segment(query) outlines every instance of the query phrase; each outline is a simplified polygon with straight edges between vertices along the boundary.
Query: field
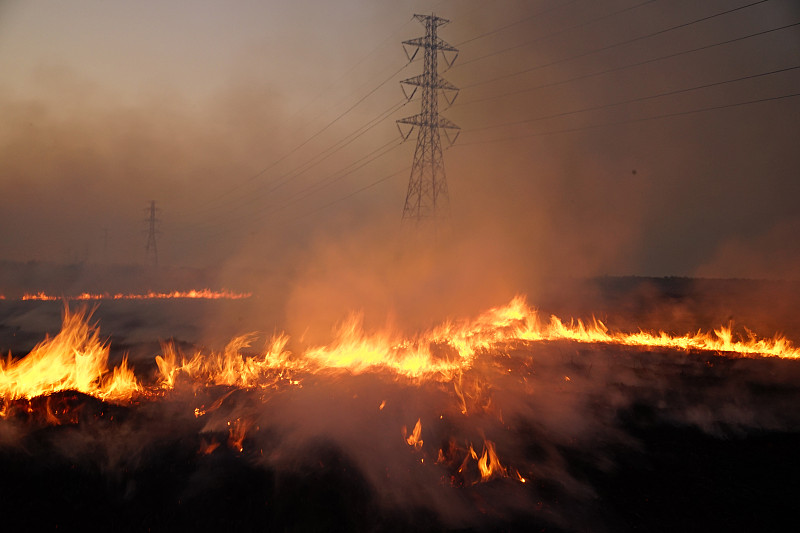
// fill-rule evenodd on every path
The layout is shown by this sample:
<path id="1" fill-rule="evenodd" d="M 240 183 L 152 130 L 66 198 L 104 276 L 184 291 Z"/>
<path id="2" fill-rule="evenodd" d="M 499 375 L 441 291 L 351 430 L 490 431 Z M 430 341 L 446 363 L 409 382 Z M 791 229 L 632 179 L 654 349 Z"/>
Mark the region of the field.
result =
<path id="1" fill-rule="evenodd" d="M 221 314 L 243 314 L 252 302 L 178 301 L 101 302 L 92 317 L 110 344 L 109 367 L 118 365 L 125 354 L 138 377 L 156 392 L 127 401 L 107 400 L 70 390 L 30 399 L 5 400 L 0 427 L 0 509 L 7 523 L 33 530 L 68 529 L 138 531 L 213 530 L 280 531 L 779 531 L 793 519 L 800 468 L 796 450 L 800 444 L 800 361 L 795 359 L 563 340 L 501 339 L 478 348 L 469 366 L 446 378 L 402 375 L 382 369 L 282 367 L 252 387 L 196 381 L 183 373 L 169 389 L 157 386 L 162 341 L 170 341 L 183 355 L 202 350 L 208 325 Z M 598 278 L 540 295 L 542 309 L 566 317 L 600 317 L 610 328 L 634 332 L 639 327 L 681 334 L 734 321 L 734 332 L 746 335 L 743 325 L 761 338 L 782 330 L 796 346 L 800 331 L 796 309 L 798 289 L 793 283 L 631 278 Z M 0 301 L 0 346 L 18 358 L 45 337 L 58 333 L 63 302 Z M 432 349 L 439 361 L 454 361 L 452 344 L 437 342 Z M 241 355 L 256 353 L 258 348 L 244 348 Z"/>

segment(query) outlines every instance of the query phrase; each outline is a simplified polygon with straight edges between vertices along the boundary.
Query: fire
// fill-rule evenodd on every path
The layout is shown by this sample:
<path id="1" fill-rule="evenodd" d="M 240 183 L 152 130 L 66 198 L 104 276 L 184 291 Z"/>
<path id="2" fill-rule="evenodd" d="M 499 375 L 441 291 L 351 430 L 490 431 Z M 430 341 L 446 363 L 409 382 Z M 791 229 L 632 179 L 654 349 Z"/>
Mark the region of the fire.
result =
<path id="1" fill-rule="evenodd" d="M 751 334 L 745 339 L 736 339 L 730 326 L 721 327 L 710 333 L 701 332 L 679 336 L 641 331 L 634 333 L 613 332 L 597 319 L 588 324 L 579 320 L 566 323 L 554 316 L 547 322 L 541 321 L 536 310 L 528 307 L 523 297 L 516 297 L 508 306 L 491 309 L 474 320 L 458 324 L 449 322 L 435 329 L 407 339 L 387 333 L 365 334 L 357 317 L 345 322 L 330 345 L 310 348 L 297 357 L 287 350 L 288 335 L 274 336 L 258 355 L 245 355 L 254 340 L 253 334 L 234 338 L 221 353 L 183 355 L 171 344 L 164 344 L 162 354 L 155 357 L 158 373 L 158 383 L 154 390 L 170 390 L 182 379 L 202 385 L 222 385 L 241 388 L 268 387 L 279 384 L 300 385 L 294 374 L 345 371 L 355 374 L 366 372 L 385 372 L 417 381 L 425 379 L 453 383 L 465 414 L 466 402 L 461 376 L 474 365 L 478 354 L 510 342 L 541 342 L 561 340 L 584 343 L 597 343 L 730 353 L 745 356 L 770 356 L 800 359 L 800 349 L 778 334 L 772 339 L 760 339 Z M 113 370 L 108 370 L 109 345 L 99 340 L 98 327 L 87 324 L 90 313 L 65 309 L 61 333 L 52 338 L 46 338 L 25 357 L 0 361 L 0 395 L 5 399 L 29 398 L 62 390 L 74 390 L 103 399 L 127 400 L 137 393 L 147 393 L 124 360 Z"/>
<path id="2" fill-rule="evenodd" d="M 285 380 L 292 384 L 291 370 L 298 365 L 293 364 L 290 353 L 284 349 L 289 337 L 285 335 L 273 337 L 261 355 L 253 356 L 245 356 L 242 352 L 251 346 L 254 335 L 243 335 L 235 338 L 228 343 L 223 352 L 207 356 L 199 352 L 189 359 L 179 355 L 173 344 L 166 344 L 162 346 L 164 354 L 155 357 L 159 373 L 159 381 L 161 388 L 168 390 L 174 388 L 179 377 L 183 375 L 189 380 L 209 385 L 222 385 L 243 388 L 266 387 Z"/>
<path id="3" fill-rule="evenodd" d="M 241 453 L 244 451 L 243 444 L 246 435 L 252 424 L 249 420 L 237 418 L 237 419 L 228 422 L 229 430 L 229 434 L 228 445 L 233 449 Z"/>
<path id="4" fill-rule="evenodd" d="M 207 440 L 206 438 L 202 438 L 201 441 L 200 448 L 198 452 L 201 455 L 209 455 L 221 445 L 215 439 Z"/>
<path id="5" fill-rule="evenodd" d="M 491 415 L 504 425 L 502 413 L 493 403 L 493 393 L 506 375 L 518 377 L 520 383 L 527 383 L 526 366 L 510 365 L 505 349 L 510 345 L 561 341 L 610 344 L 721 353 L 737 356 L 800 358 L 800 350 L 782 335 L 763 340 L 750 333 L 745 339 L 735 336 L 731 326 L 679 336 L 642 331 L 631 333 L 613 331 L 599 320 L 566 322 L 553 315 L 547 322 L 519 296 L 505 306 L 491 309 L 472 320 L 452 321 L 410 337 L 394 332 L 365 333 L 360 316 L 351 317 L 335 331 L 333 342 L 294 353 L 288 350 L 289 336 L 277 333 L 260 349 L 254 349 L 255 334 L 234 337 L 220 353 L 200 350 L 185 354 L 172 343 L 163 344 L 159 355 L 155 355 L 156 377 L 140 382 L 124 357 L 118 367 L 108 369 L 109 344 L 100 339 L 98 326 L 90 324 L 91 312 L 64 310 L 62 329 L 56 336 L 43 339 L 26 357 L 0 360 L 0 419 L 25 411 L 45 425 L 80 424 L 72 405 L 81 401 L 79 393 L 111 402 L 154 401 L 177 390 L 189 390 L 196 399 L 201 389 L 223 388 L 200 397 L 210 404 L 193 405 L 195 418 L 213 415 L 236 390 L 258 389 L 264 402 L 270 390 L 278 392 L 290 387 L 300 388 L 307 378 L 371 373 L 411 387 L 431 384 L 449 396 L 453 407 L 445 415 L 459 417 Z M 494 440 L 485 439 L 480 454 L 468 440 L 461 445 L 451 438 L 450 443 L 439 450 L 436 464 L 448 471 L 451 484 L 464 487 L 505 477 L 525 484 L 529 480 L 499 458 Z M 228 418 L 227 447 L 244 454 L 247 432 L 259 430 L 252 418 Z M 403 425 L 401 433 L 407 445 L 419 456 L 419 464 L 429 464 L 423 445 L 421 417 L 410 432 Z M 211 441 L 202 443 L 200 454 L 212 453 L 226 439 L 213 437 Z M 75 391 L 73 399 L 50 399 L 58 391 Z M 202 291 L 190 296 L 171 293 L 164 297 L 204 297 Z M 575 382 L 569 375 L 559 374 L 560 384 Z M 386 399 L 379 401 L 378 412 L 386 407 Z"/>
<path id="6" fill-rule="evenodd" d="M 481 454 L 477 453 L 472 443 L 467 442 L 464 449 L 451 439 L 446 446 L 439 450 L 436 463 L 450 470 L 451 476 L 450 482 L 457 486 L 467 486 L 490 481 L 494 479 L 505 478 L 510 478 L 523 483 L 529 481 L 516 470 L 503 465 L 500 460 L 493 441 L 485 439 Z"/>
<path id="7" fill-rule="evenodd" d="M 118 300 L 176 299 L 229 299 L 234 300 L 250 298 L 253 293 L 238 293 L 226 290 L 216 291 L 209 289 L 194 289 L 187 291 L 157 292 L 152 291 L 145 293 L 93 293 L 85 292 L 70 296 L 57 296 L 48 294 L 43 291 L 25 294 L 21 297 L 21 301 L 56 301 L 60 300 L 79 301 Z"/>
<path id="8" fill-rule="evenodd" d="M 371 335 L 365 334 L 362 328 L 362 317 L 354 316 L 341 325 L 337 332 L 334 342 L 327 346 L 310 348 L 304 355 L 304 359 L 308 364 L 318 367 L 334 369 L 344 369 L 357 374 L 372 371 L 387 371 L 413 379 L 450 376 L 465 364 L 462 359 L 450 360 L 433 357 L 429 346 L 433 339 L 422 336 L 416 339 L 407 340 L 387 332 L 382 332 Z"/>
<path id="9" fill-rule="evenodd" d="M 472 458 L 477 460 L 478 465 L 481 475 L 481 481 L 487 481 L 495 477 L 507 477 L 507 472 L 506 468 L 502 466 L 495 450 L 495 444 L 491 441 L 485 440 L 482 454 L 479 459 L 473 448 L 470 445 L 470 450 Z"/>
<path id="10" fill-rule="evenodd" d="M 101 399 L 114 400 L 128 400 L 142 389 L 131 369 L 127 367 L 127 357 L 112 371 L 108 370 L 109 345 L 99 339 L 99 329 L 87 323 L 90 315 L 85 311 L 71 312 L 65 308 L 62 329 L 54 338 L 47 338 L 35 346 L 26 357 L 16 360 L 12 359 L 10 355 L 6 361 L 0 361 L 0 397 L 7 401 L 23 398 L 29 398 L 66 390 L 75 390 Z"/>
<path id="11" fill-rule="evenodd" d="M 406 440 L 407 444 L 417 450 L 421 449 L 423 444 L 423 440 L 421 438 L 421 432 L 422 428 L 421 423 L 421 419 L 418 419 L 412 432 L 411 435 L 407 435 L 407 428 L 403 425 L 402 432 L 403 436 Z"/>
<path id="12" fill-rule="evenodd" d="M 680 336 L 672 336 L 662 331 L 657 333 L 641 331 L 635 333 L 613 332 L 601 321 L 593 319 L 591 323 L 572 320 L 566 323 L 556 316 L 551 316 L 549 322 L 542 322 L 536 309 L 528 307 L 524 298 L 518 295 L 507 306 L 491 309 L 470 324 L 462 327 L 446 326 L 435 333 L 435 337 L 447 339 L 462 353 L 469 355 L 480 349 L 486 349 L 493 345 L 517 341 L 554 341 L 563 340 L 585 343 L 598 343 L 702 351 L 727 352 L 748 356 L 771 356 L 796 359 L 800 357 L 800 348 L 795 347 L 785 336 L 777 335 L 771 339 L 761 339 L 752 334 L 746 339 L 735 339 L 731 326 L 723 326 L 710 333 L 699 332 Z"/>

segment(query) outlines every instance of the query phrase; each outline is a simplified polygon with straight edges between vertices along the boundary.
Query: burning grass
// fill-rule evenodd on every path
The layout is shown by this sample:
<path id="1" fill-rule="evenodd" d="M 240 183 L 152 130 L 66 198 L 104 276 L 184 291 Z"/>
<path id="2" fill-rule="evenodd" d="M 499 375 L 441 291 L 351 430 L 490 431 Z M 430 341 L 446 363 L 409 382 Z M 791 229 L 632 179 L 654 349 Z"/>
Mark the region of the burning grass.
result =
<path id="1" fill-rule="evenodd" d="M 215 300 L 237 300 L 250 298 L 253 293 L 241 293 L 223 290 L 215 291 L 206 288 L 183 291 L 157 292 L 151 291 L 144 293 L 95 293 L 85 292 L 75 295 L 66 295 L 56 296 L 42 291 L 34 293 L 27 293 L 21 296 L 20 301 L 88 301 L 111 300 L 139 300 L 192 299 Z"/>
<path id="2" fill-rule="evenodd" d="M 108 486 L 108 493 L 83 493 L 129 518 L 133 508 L 155 518 L 112 522 L 123 529 L 158 526 L 197 527 L 196 515 L 215 523 L 208 510 L 239 512 L 244 528 L 375 530 L 388 528 L 434 530 L 458 528 L 576 530 L 627 529 L 622 507 L 628 503 L 641 517 L 635 525 L 647 528 L 665 520 L 679 529 L 688 523 L 660 511 L 647 514 L 636 490 L 616 487 L 611 480 L 639 480 L 651 465 L 641 443 L 661 453 L 658 474 L 676 491 L 687 491 L 671 470 L 704 469 L 699 459 L 671 457 L 658 439 L 690 438 L 706 461 L 717 450 L 729 457 L 716 464 L 731 468 L 761 444 L 730 449 L 728 442 L 765 434 L 763 446 L 783 447 L 800 428 L 793 406 L 800 397 L 796 348 L 786 339 L 735 338 L 730 329 L 679 336 L 641 332 L 614 332 L 600 322 L 544 320 L 520 298 L 490 310 L 471 320 L 453 321 L 410 337 L 392 331 L 365 333 L 357 316 L 345 321 L 330 344 L 292 351 L 287 335 L 276 335 L 258 350 L 253 336 L 236 337 L 219 353 L 164 343 L 149 373 L 135 373 L 125 361 L 109 369 L 109 348 L 86 311 L 65 311 L 61 333 L 42 341 L 27 356 L 0 363 L 0 463 L 18 483 L 26 471 L 47 472 L 66 484 L 74 464 L 82 487 Z M 744 498 L 737 492 L 729 505 L 712 496 L 712 505 L 730 513 Z M 746 486 L 756 474 L 749 468 L 733 476 L 734 486 Z M 46 466 L 35 466 L 20 450 L 35 458 L 50 457 Z M 647 495 L 663 498 L 660 487 L 645 484 Z M 701 507 L 684 502 L 695 519 Z M 59 496 L 44 491 L 59 509 Z M 610 515 L 605 504 L 620 507 Z M 164 500 L 156 505 L 148 492 Z M 19 501 L 5 492 L 6 502 Z M 777 516 L 775 505 L 765 504 Z"/>
<path id="3" fill-rule="evenodd" d="M 406 338 L 392 332 L 364 333 L 359 316 L 352 317 L 340 326 L 331 345 L 308 348 L 303 354 L 293 354 L 285 348 L 290 338 L 283 334 L 274 336 L 258 355 L 247 355 L 255 336 L 249 335 L 234 338 L 221 353 L 205 353 L 200 350 L 190 355 L 181 353 L 175 345 L 166 343 L 155 359 L 158 369 L 157 385 L 144 387 L 124 361 L 112 370 L 107 367 L 109 346 L 100 340 L 98 326 L 89 324 L 87 310 L 73 312 L 65 308 L 61 332 L 41 342 L 25 357 L 0 362 L 0 396 L 5 399 L 29 398 L 63 390 L 74 390 L 103 399 L 125 401 L 137 395 L 151 395 L 174 387 L 177 379 L 186 379 L 199 386 L 225 385 L 243 388 L 270 387 L 282 380 L 295 385 L 300 383 L 290 377 L 295 373 L 384 372 L 399 378 L 422 381 L 429 380 L 456 384 L 481 356 L 485 366 L 503 367 L 504 359 L 496 355 L 510 344 L 566 341 L 585 344 L 601 344 L 720 353 L 735 356 L 753 356 L 798 359 L 800 352 L 786 337 L 778 335 L 771 339 L 761 339 L 752 334 L 742 339 L 734 338 L 731 326 L 681 336 L 641 331 L 633 333 L 613 332 L 597 319 L 587 324 L 580 320 L 565 322 L 554 316 L 542 322 L 537 311 L 527 305 L 524 298 L 516 297 L 506 306 L 491 309 L 473 320 L 450 322 L 416 336 Z"/>

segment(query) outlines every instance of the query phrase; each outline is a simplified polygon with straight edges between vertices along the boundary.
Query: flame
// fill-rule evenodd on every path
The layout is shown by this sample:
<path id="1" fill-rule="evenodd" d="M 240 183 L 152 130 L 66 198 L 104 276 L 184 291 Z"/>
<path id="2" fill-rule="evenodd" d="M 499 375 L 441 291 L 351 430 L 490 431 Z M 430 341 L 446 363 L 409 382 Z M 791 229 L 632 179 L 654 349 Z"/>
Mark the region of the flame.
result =
<path id="1" fill-rule="evenodd" d="M 422 428 L 421 424 L 421 420 L 419 417 L 411 434 L 407 436 L 407 429 L 404 425 L 402 429 L 402 434 L 406 441 L 408 445 L 412 447 L 417 450 L 421 449 L 423 442 L 421 438 L 421 432 Z"/>
<path id="2" fill-rule="evenodd" d="M 527 483 L 527 479 L 522 476 L 517 470 L 508 468 L 501 463 L 493 441 L 485 439 L 481 454 L 477 453 L 472 443 L 466 442 L 466 448 L 460 447 L 452 438 L 445 447 L 439 449 L 438 456 L 436 463 L 449 469 L 451 473 L 450 483 L 457 486 L 469 486 L 499 478 L 510 478 L 523 483 Z"/>
<path id="3" fill-rule="evenodd" d="M 254 349 L 256 335 L 248 334 L 233 338 L 222 351 L 184 353 L 173 343 L 164 343 L 155 359 L 156 377 L 146 384 L 138 381 L 125 356 L 114 369 L 108 369 L 109 343 L 100 339 L 98 326 L 90 324 L 91 312 L 83 310 L 72 312 L 65 306 L 61 332 L 38 343 L 26 357 L 0 359 L 0 418 L 26 412 L 47 425 L 78 424 L 81 420 L 70 401 L 51 398 L 54 392 L 72 390 L 107 401 L 128 402 L 137 399 L 161 397 L 186 386 L 195 393 L 202 387 L 225 387 L 224 395 L 200 396 L 211 405 L 192 406 L 197 419 L 220 409 L 226 399 L 237 390 L 297 387 L 309 376 L 374 373 L 413 385 L 434 382 L 439 390 L 448 392 L 455 406 L 446 416 L 466 416 L 486 412 L 504 420 L 491 392 L 499 385 L 491 377 L 515 372 L 503 352 L 509 344 L 560 341 L 609 344 L 721 353 L 731 356 L 800 358 L 800 350 L 781 334 L 765 340 L 748 331 L 744 338 L 734 335 L 732 326 L 678 336 L 642 331 L 630 333 L 614 331 L 597 319 L 564 321 L 554 316 L 542 321 L 537 310 L 528 306 L 524 298 L 518 295 L 506 306 L 492 308 L 472 320 L 452 321 L 410 337 L 392 331 L 364 332 L 362 318 L 355 314 L 338 327 L 329 345 L 311 347 L 295 354 L 287 350 L 289 336 L 276 333 L 261 349 Z M 479 454 L 471 442 L 452 440 L 438 451 L 437 465 L 448 472 L 452 485 L 466 486 L 501 478 L 527 483 L 528 479 L 506 462 L 502 464 L 493 441 L 485 438 Z M 231 418 L 227 423 L 227 446 L 244 454 L 247 433 L 258 428 L 250 418 Z M 422 426 L 420 417 L 411 432 L 403 425 L 402 436 L 421 464 L 430 458 L 423 449 Z M 207 298 L 205 291 L 153 293 L 133 297 Z M 207 455 L 226 442 L 224 436 L 211 436 L 211 441 L 202 440 L 199 453 Z M 570 388 L 581 380 L 559 373 L 559 387 Z M 388 405 L 384 398 L 377 407 L 380 412 Z M 438 438 L 428 428 L 429 440 Z M 44 293 L 35 297 L 49 299 Z"/>
<path id="4" fill-rule="evenodd" d="M 52 338 L 47 337 L 26 356 L 19 359 L 0 360 L 0 397 L 5 403 L 71 389 L 103 400 L 128 401 L 135 396 L 157 396 L 184 384 L 191 386 L 225 386 L 235 388 L 263 388 L 301 385 L 302 375 L 347 371 L 351 373 L 378 372 L 418 383 L 426 380 L 452 384 L 454 396 L 464 416 L 469 410 L 492 411 L 491 383 L 479 378 L 462 379 L 477 363 L 500 365 L 500 348 L 509 343 L 531 343 L 563 340 L 584 343 L 599 343 L 721 353 L 750 357 L 761 356 L 800 359 L 800 350 L 780 334 L 771 339 L 761 339 L 748 331 L 746 338 L 735 337 L 731 326 L 680 336 L 642 331 L 632 333 L 614 332 L 599 320 L 565 322 L 554 316 L 544 323 L 535 309 L 528 307 L 523 297 L 517 296 L 506 306 L 491 309 L 471 321 L 451 322 L 409 338 L 392 332 L 364 333 L 360 316 L 354 316 L 341 325 L 329 345 L 310 348 L 296 355 L 285 349 L 290 338 L 283 334 L 274 335 L 258 353 L 250 353 L 255 337 L 251 334 L 233 338 L 222 352 L 184 354 L 173 344 L 164 344 L 155 362 L 158 369 L 156 384 L 145 386 L 139 382 L 124 358 L 118 367 L 108 370 L 109 345 L 100 340 L 97 326 L 88 324 L 91 313 L 65 309 L 61 331 Z M 420 420 L 407 441 L 417 449 L 422 445 Z M 486 444 L 484 455 L 487 469 L 493 464 L 493 446 Z M 203 297 L 204 291 L 195 291 L 191 297 Z M 207 411 L 198 407 L 195 416 L 201 416 Z M 180 297 L 185 293 L 172 292 L 169 297 Z M 4 404 L 0 411 L 5 414 L 9 407 Z"/>
<path id="5" fill-rule="evenodd" d="M 481 476 L 481 481 L 487 481 L 496 477 L 507 477 L 508 475 L 506 468 L 502 466 L 496 453 L 494 442 L 485 439 L 484 444 L 483 453 L 479 459 L 470 445 L 471 456 L 477 460 Z"/>
<path id="6" fill-rule="evenodd" d="M 206 440 L 206 438 L 201 438 L 200 448 L 197 452 L 201 455 L 208 455 L 210 454 L 219 447 L 220 443 L 218 442 L 212 437 L 210 440 Z"/>
<path id="7" fill-rule="evenodd" d="M 229 299 L 234 300 L 250 298 L 253 293 L 238 293 L 226 290 L 216 291 L 205 289 L 194 289 L 187 291 L 155 292 L 125 294 L 121 293 L 93 293 L 85 292 L 70 296 L 57 296 L 48 294 L 42 291 L 34 293 L 26 293 L 20 298 L 24 301 L 55 301 L 59 300 L 82 301 L 109 300 L 135 300 L 158 299 Z"/>
<path id="8" fill-rule="evenodd" d="M 735 339 L 730 325 L 720 327 L 708 333 L 700 331 L 680 336 L 673 336 L 663 331 L 656 333 L 641 330 L 635 333 L 612 332 L 603 322 L 593 318 L 590 324 L 579 320 L 571 320 L 567 323 L 552 315 L 548 323 L 543 323 L 535 309 L 528 307 L 524 297 L 516 296 L 507 306 L 491 309 L 474 322 L 472 327 L 458 333 L 454 338 L 467 345 L 486 347 L 487 342 L 499 343 L 513 341 L 548 341 L 565 340 L 584 343 L 600 343 L 701 351 L 728 352 L 748 356 L 774 356 L 784 358 L 800 358 L 800 350 L 782 335 L 776 335 L 771 339 L 759 339 L 749 331 L 747 339 Z"/>
<path id="9" fill-rule="evenodd" d="M 109 347 L 107 343 L 100 341 L 98 328 L 87 323 L 91 313 L 84 311 L 71 312 L 65 308 L 62 329 L 56 336 L 44 340 L 35 346 L 27 356 L 14 361 L 9 354 L 7 361 L 0 361 L 0 397 L 6 400 L 29 398 L 65 390 L 74 390 L 106 400 L 130 400 L 141 388 L 132 371 L 127 365 L 127 357 L 124 357 L 120 365 L 109 372 L 107 365 Z"/>
<path id="10" fill-rule="evenodd" d="M 233 338 L 225 348 L 223 352 L 207 356 L 198 351 L 190 360 L 181 356 L 179 361 L 178 349 L 172 344 L 166 344 L 161 347 L 165 353 L 154 358 L 158 367 L 160 386 L 164 389 L 171 389 L 175 387 L 177 378 L 183 374 L 190 380 L 208 385 L 223 385 L 242 388 L 267 387 L 283 380 L 291 382 L 291 369 L 296 366 L 290 359 L 291 354 L 284 349 L 289 337 L 284 334 L 273 337 L 262 354 L 255 356 L 246 356 L 242 354 L 243 350 L 250 347 L 254 336 L 249 334 Z"/>
<path id="11" fill-rule="evenodd" d="M 233 449 L 239 452 L 244 452 L 243 442 L 249 429 L 252 425 L 251 420 L 238 418 L 228 422 L 229 430 L 229 434 L 228 445 Z"/>
<path id="12" fill-rule="evenodd" d="M 363 332 L 360 317 L 353 317 L 339 328 L 333 342 L 327 346 L 313 347 L 296 357 L 286 349 L 289 338 L 283 334 L 275 335 L 258 355 L 245 355 L 255 338 L 252 334 L 233 338 L 221 353 L 197 352 L 187 357 L 172 344 L 162 345 L 163 353 L 155 357 L 158 373 L 158 390 L 171 390 L 182 379 L 203 385 L 222 385 L 241 388 L 268 387 L 280 384 L 299 385 L 294 373 L 346 370 L 354 374 L 381 371 L 417 381 L 427 379 L 452 383 L 463 413 L 467 412 L 468 396 L 487 409 L 492 399 L 481 400 L 481 383 L 473 383 L 474 393 L 468 395 L 461 380 L 462 374 L 473 366 L 478 354 L 510 342 L 540 342 L 562 340 L 585 343 L 599 343 L 729 353 L 744 356 L 769 356 L 800 359 L 800 350 L 782 335 L 763 340 L 748 332 L 748 338 L 735 338 L 731 326 L 680 336 L 642 331 L 634 333 L 612 332 L 599 320 L 564 322 L 554 315 L 546 324 L 541 321 L 536 310 L 528 307 L 524 298 L 517 296 L 506 306 L 491 309 L 472 321 L 450 322 L 410 339 L 384 332 L 369 335 Z M 91 313 L 65 309 L 61 333 L 41 342 L 25 358 L 0 361 L 0 396 L 6 400 L 31 397 L 71 389 L 103 399 L 125 400 L 145 391 L 124 359 L 118 367 L 108 371 L 109 345 L 99 340 L 98 327 L 87 324 Z"/>

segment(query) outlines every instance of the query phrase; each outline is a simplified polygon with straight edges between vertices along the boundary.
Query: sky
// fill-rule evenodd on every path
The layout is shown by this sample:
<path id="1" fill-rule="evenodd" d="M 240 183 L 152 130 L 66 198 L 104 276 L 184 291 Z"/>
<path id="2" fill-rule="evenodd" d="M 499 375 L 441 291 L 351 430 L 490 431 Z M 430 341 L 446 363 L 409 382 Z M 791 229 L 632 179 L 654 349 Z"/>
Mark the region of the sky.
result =
<path id="1" fill-rule="evenodd" d="M 439 270 L 429 283 L 459 286 L 480 278 L 491 291 L 508 292 L 554 276 L 636 275 L 800 279 L 798 124 L 800 117 L 800 4 L 793 0 L 510 0 L 370 1 L 366 0 L 218 1 L 0 1 L 0 207 L 4 215 L 0 239 L 3 260 L 104 263 L 146 263 L 146 206 L 156 200 L 159 262 L 163 265 L 222 268 L 237 272 L 276 268 L 294 274 L 294 294 L 325 294 L 325 287 L 348 285 L 330 292 L 331 298 L 380 293 L 380 283 L 403 287 L 403 271 Z M 434 13 L 449 20 L 438 35 L 460 50 L 454 66 L 441 75 L 461 89 L 454 104 L 440 113 L 461 127 L 459 138 L 444 152 L 452 222 L 435 265 L 413 254 L 401 217 L 415 144 L 414 134 L 401 145 L 395 120 L 418 113 L 419 100 L 405 101 L 399 81 L 422 73 L 421 61 L 408 62 L 401 43 L 425 33 L 414 13 Z"/>

